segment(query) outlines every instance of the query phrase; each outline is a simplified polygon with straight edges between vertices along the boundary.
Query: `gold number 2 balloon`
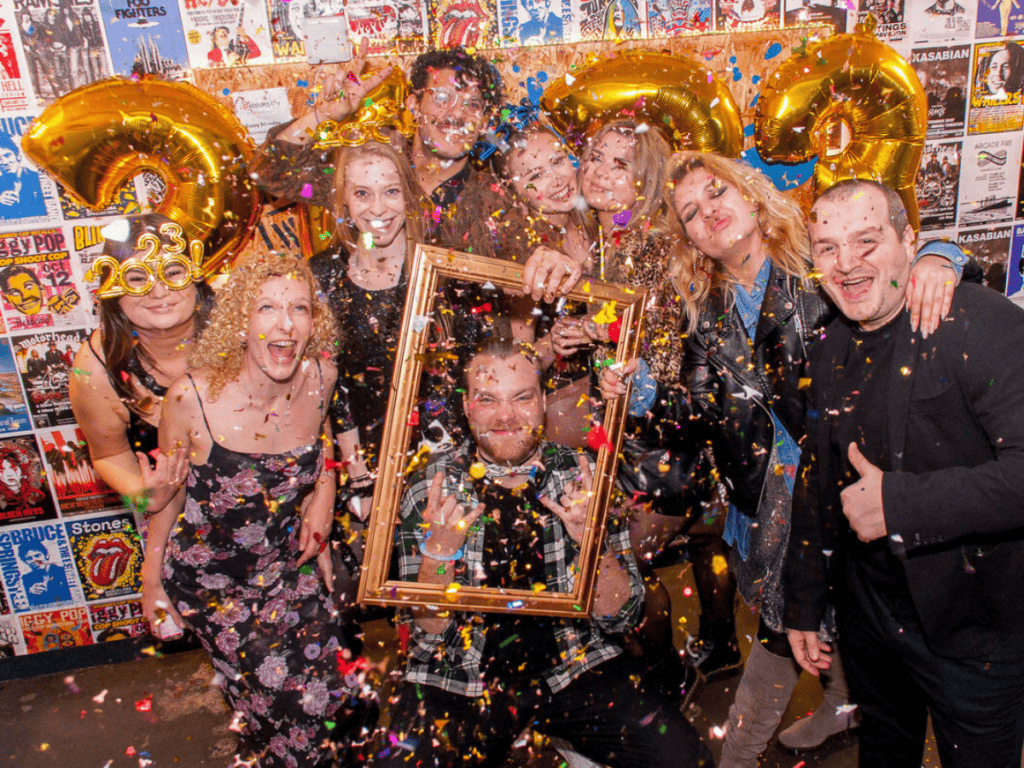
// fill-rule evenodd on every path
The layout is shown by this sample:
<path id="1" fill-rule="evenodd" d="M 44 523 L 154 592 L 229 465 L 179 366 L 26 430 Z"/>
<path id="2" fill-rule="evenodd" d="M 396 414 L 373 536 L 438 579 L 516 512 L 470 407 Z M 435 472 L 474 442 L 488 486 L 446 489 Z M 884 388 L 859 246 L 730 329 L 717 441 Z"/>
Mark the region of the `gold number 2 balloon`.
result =
<path id="1" fill-rule="evenodd" d="M 201 240 L 205 245 L 204 274 L 210 275 L 229 262 L 253 233 L 259 210 L 259 195 L 246 169 L 255 148 L 245 129 L 230 110 L 192 85 L 145 78 L 138 82 L 116 78 L 97 82 L 71 92 L 51 104 L 32 124 L 21 145 L 31 160 L 54 176 L 77 202 L 96 210 L 110 205 L 119 186 L 144 169 L 156 172 L 166 184 L 167 192 L 156 210 L 180 224 L 189 238 Z"/>
<path id="2" fill-rule="evenodd" d="M 612 58 L 593 63 L 550 85 L 541 98 L 541 105 L 549 114 L 552 122 L 562 133 L 589 135 L 611 120 L 628 113 L 659 127 L 673 148 L 717 153 L 731 157 L 738 157 L 743 145 L 743 133 L 740 112 L 726 84 L 700 64 L 685 57 L 646 51 L 623 51 Z"/>
<path id="3" fill-rule="evenodd" d="M 873 16 L 870 21 L 854 33 L 835 36 L 807 46 L 806 51 L 787 60 L 767 80 L 757 104 L 754 139 L 761 156 L 770 161 L 797 162 L 819 157 L 814 172 L 814 191 L 818 195 L 842 179 L 871 178 L 901 193 L 911 224 L 918 229 L 919 215 L 914 180 L 922 156 L 927 123 L 927 97 L 913 69 L 899 54 L 873 36 Z M 845 126 L 851 139 L 837 154 L 829 155 Z"/>

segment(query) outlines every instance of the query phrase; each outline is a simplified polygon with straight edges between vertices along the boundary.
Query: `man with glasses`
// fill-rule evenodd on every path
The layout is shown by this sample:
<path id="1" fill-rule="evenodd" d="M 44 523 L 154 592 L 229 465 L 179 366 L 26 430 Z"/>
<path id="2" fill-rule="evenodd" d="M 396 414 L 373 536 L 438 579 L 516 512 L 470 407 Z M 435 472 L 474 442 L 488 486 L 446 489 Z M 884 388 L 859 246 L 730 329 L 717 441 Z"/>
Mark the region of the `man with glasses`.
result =
<path id="1" fill-rule="evenodd" d="M 407 154 L 415 176 L 432 210 L 426 211 L 427 241 L 442 247 L 524 262 L 524 288 L 538 301 L 551 286 L 571 287 L 582 276 L 582 266 L 567 256 L 547 247 L 535 248 L 523 234 L 528 224 L 493 173 L 477 170 L 470 161 L 471 151 L 494 119 L 504 98 L 500 74 L 486 59 L 457 47 L 426 52 L 415 59 L 410 70 L 411 93 L 404 105 L 416 127 Z M 391 73 L 391 66 L 361 77 L 369 44 L 364 38 L 348 72 L 340 71 L 325 78 L 313 109 L 288 124 L 271 129 L 251 168 L 262 188 L 272 195 L 334 210 L 334 175 L 324 171 L 334 163 L 334 149 L 320 150 L 313 148 L 315 129 L 324 120 L 344 121 L 365 103 L 367 95 Z"/>
<path id="2" fill-rule="evenodd" d="M 492 188 L 492 175 L 475 170 L 470 163 L 470 153 L 496 113 L 504 97 L 499 73 L 484 57 L 468 54 L 461 48 L 425 52 L 413 62 L 410 79 L 412 90 L 404 105 L 416 125 L 407 155 L 423 193 L 435 209 L 426 217 L 430 238 L 449 247 L 495 255 L 489 243 L 494 237 L 466 237 L 479 227 L 463 216 L 457 217 L 457 208 L 470 200 L 474 214 L 486 209 L 485 220 L 492 211 L 509 207 Z M 360 78 L 368 48 L 365 38 L 349 72 L 340 72 L 325 79 L 314 108 L 287 125 L 272 129 L 253 166 L 262 186 L 272 194 L 291 199 L 297 181 L 307 185 L 302 201 L 332 209 L 334 176 L 322 170 L 333 163 L 333 150 L 313 150 L 315 128 L 324 120 L 343 121 L 365 102 L 366 96 L 392 72 L 390 66 Z"/>

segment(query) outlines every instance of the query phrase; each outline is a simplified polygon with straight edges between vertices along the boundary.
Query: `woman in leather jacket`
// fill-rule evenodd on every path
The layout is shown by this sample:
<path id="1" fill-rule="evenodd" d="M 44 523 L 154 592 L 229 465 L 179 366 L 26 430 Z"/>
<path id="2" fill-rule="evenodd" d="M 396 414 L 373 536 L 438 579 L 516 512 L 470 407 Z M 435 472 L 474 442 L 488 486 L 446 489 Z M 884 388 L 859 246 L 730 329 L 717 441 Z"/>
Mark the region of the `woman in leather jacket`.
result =
<path id="1" fill-rule="evenodd" d="M 800 673 L 789 650 L 782 621 L 781 571 L 788 544 L 792 487 L 799 459 L 797 443 L 805 433 L 801 377 L 808 350 L 834 312 L 812 280 L 809 241 L 801 208 L 758 172 L 736 161 L 694 152 L 681 152 L 674 157 L 667 190 L 668 202 L 679 218 L 685 237 L 674 275 L 686 315 L 682 371 L 683 399 L 662 391 L 647 394 L 648 424 L 651 429 L 673 424 L 684 465 L 697 466 L 709 447 L 716 478 L 727 485 L 730 505 L 724 539 L 732 546 L 731 562 L 743 600 L 761 612 L 759 630 L 734 702 L 720 766 L 754 766 L 781 720 Z M 912 274 L 911 322 L 927 336 L 948 309 L 956 279 L 945 256 L 934 254 L 918 261 Z M 816 714 L 779 735 L 784 746 L 808 748 L 849 727 L 848 696 L 841 669 L 834 667 L 825 682 L 825 700 Z M 623 393 L 622 377 L 632 371 L 632 364 L 603 376 L 602 391 L 607 398 Z M 712 643 L 736 642 L 709 627 L 707 633 Z M 630 413 L 638 412 L 635 394 Z"/>

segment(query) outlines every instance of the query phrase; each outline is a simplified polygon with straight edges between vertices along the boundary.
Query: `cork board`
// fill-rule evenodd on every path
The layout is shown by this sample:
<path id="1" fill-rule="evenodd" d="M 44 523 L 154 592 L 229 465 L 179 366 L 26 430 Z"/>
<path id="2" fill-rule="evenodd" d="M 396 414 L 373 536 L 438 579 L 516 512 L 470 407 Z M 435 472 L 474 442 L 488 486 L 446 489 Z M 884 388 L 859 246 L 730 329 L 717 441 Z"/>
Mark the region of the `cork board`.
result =
<path id="1" fill-rule="evenodd" d="M 624 50 L 648 50 L 684 56 L 700 61 L 727 83 L 742 113 L 744 125 L 753 122 L 753 100 L 761 88 L 760 83 L 806 41 L 830 36 L 832 29 L 826 25 L 753 32 L 723 33 L 622 42 L 600 41 L 477 51 L 491 59 L 501 73 L 505 86 L 507 102 L 517 103 L 539 93 L 546 85 L 594 61 L 613 56 Z M 319 68 L 300 63 L 244 68 L 194 70 L 195 84 L 232 109 L 230 92 L 281 87 L 287 88 L 293 115 L 298 116 L 307 111 L 314 86 L 332 71 L 346 69 L 344 64 L 323 65 Z M 407 69 L 414 56 L 407 55 L 380 59 L 371 58 L 368 66 L 375 69 L 386 61 Z M 747 146 L 752 143 L 752 137 L 748 137 Z"/>

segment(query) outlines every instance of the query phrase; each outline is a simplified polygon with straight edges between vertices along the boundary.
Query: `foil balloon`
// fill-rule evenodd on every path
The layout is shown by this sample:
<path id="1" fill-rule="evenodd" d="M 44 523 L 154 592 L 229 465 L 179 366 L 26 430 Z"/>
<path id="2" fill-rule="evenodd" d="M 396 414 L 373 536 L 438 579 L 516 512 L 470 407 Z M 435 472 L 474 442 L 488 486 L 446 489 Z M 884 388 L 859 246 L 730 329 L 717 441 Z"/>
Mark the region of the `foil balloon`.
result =
<path id="1" fill-rule="evenodd" d="M 138 82 L 116 78 L 89 84 L 56 100 L 33 122 L 21 145 L 26 154 L 54 177 L 78 203 L 95 210 L 110 206 L 121 184 L 144 170 L 156 172 L 166 184 L 166 194 L 155 210 L 180 224 L 188 237 L 205 243 L 204 273 L 207 277 L 226 265 L 252 235 L 260 208 L 259 195 L 246 169 L 255 148 L 245 129 L 230 110 L 192 85 L 144 78 Z"/>
<path id="2" fill-rule="evenodd" d="M 806 52 L 789 58 L 767 80 L 758 102 L 755 120 L 755 141 L 762 158 L 777 162 L 800 162 L 818 156 L 814 172 L 814 192 L 818 195 L 842 179 L 871 178 L 899 191 L 914 229 L 919 227 L 919 212 L 914 182 L 923 150 L 927 121 L 927 97 L 913 69 L 897 52 L 873 36 L 870 16 L 868 24 L 857 27 L 856 33 L 841 35 L 807 46 Z M 848 133 L 849 141 L 843 147 L 842 138 Z"/>
<path id="3" fill-rule="evenodd" d="M 384 80 L 368 93 L 359 109 L 351 116 L 341 121 L 325 120 L 316 128 L 315 147 L 319 149 L 359 145 L 369 141 L 387 142 L 389 130 L 395 130 L 407 137 L 411 137 L 415 127 L 412 116 L 404 110 L 404 103 L 410 91 L 409 83 L 399 67 L 394 67 L 391 73 Z M 335 228 L 335 217 L 331 211 L 317 206 L 302 205 L 303 213 L 299 218 L 301 243 L 308 258 L 329 247 Z"/>
<path id="4" fill-rule="evenodd" d="M 552 122 L 559 131 L 576 140 L 594 133 L 606 122 L 621 117 L 631 117 L 660 127 L 665 137 L 675 149 L 689 149 L 736 157 L 743 148 L 743 132 L 740 112 L 726 84 L 697 62 L 684 57 L 645 51 L 624 51 L 612 58 L 593 63 L 550 85 L 541 97 L 541 106 L 550 114 Z"/>

